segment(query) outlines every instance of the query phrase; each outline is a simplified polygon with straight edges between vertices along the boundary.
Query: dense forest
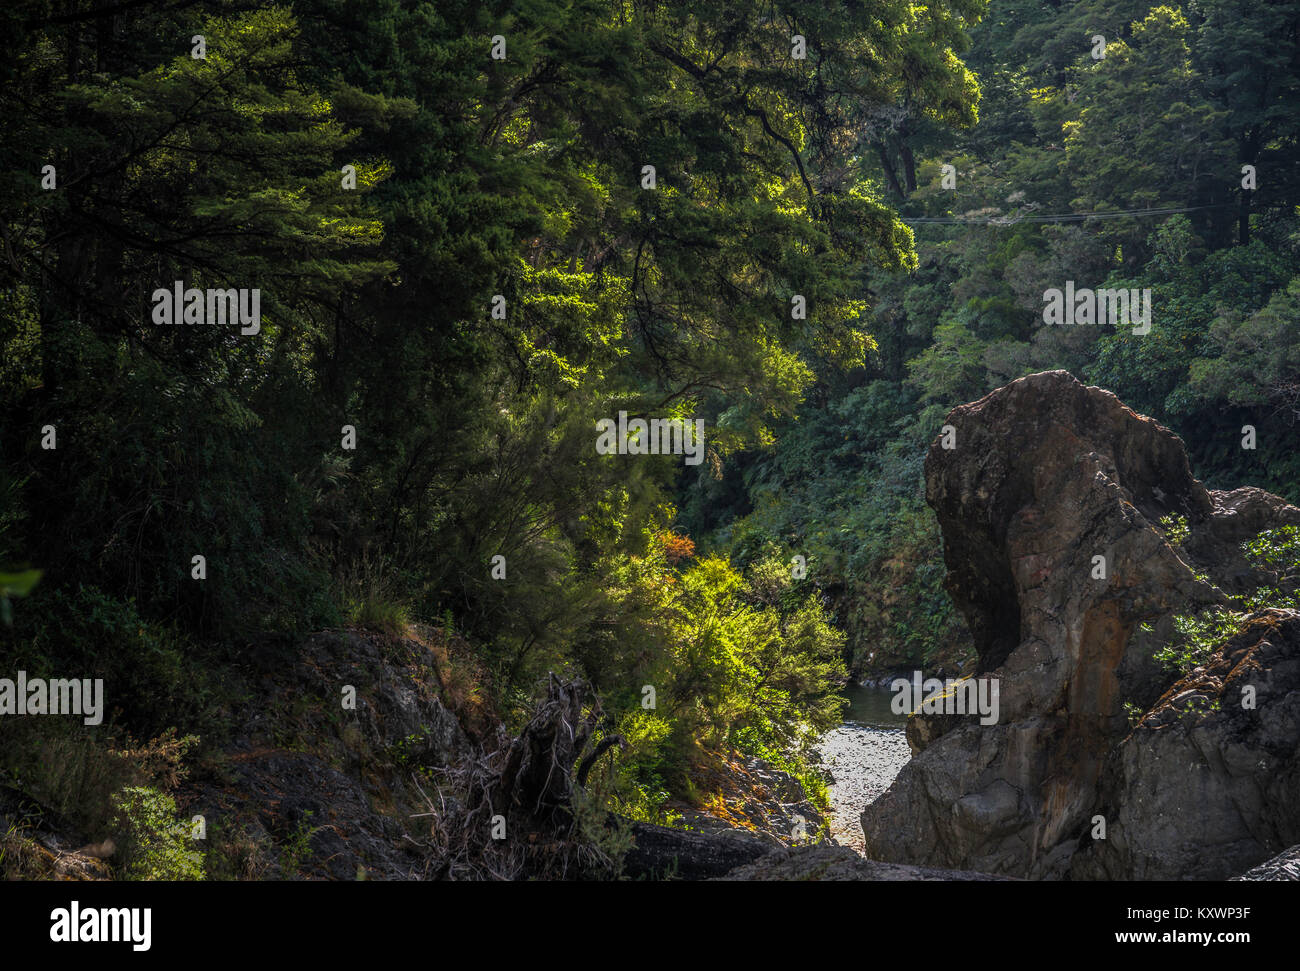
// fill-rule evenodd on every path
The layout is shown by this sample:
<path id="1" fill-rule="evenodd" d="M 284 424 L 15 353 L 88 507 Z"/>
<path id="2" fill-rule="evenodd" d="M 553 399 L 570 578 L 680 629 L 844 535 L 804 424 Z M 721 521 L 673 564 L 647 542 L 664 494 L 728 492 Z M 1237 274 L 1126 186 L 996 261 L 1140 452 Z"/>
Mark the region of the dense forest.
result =
<path id="1" fill-rule="evenodd" d="M 307 633 L 345 627 L 436 640 L 468 703 L 517 728 L 549 671 L 585 678 L 603 705 L 604 730 L 622 737 L 597 788 L 607 808 L 661 822 L 669 797 L 702 796 L 708 768 L 731 751 L 759 754 L 809 780 L 804 753 L 840 716 L 837 691 L 848 679 L 923 665 L 956 672 L 970 661 L 969 636 L 945 594 L 942 540 L 924 496 L 922 461 L 950 409 L 1028 373 L 1063 368 L 1175 430 L 1207 486 L 1255 485 L 1300 502 L 1300 1 L 950 0 L 811 3 L 392 0 L 296 0 L 292 3 L 39 1 L 4 5 L 0 113 L 4 121 L 0 215 L 0 654 L 5 672 L 105 678 L 108 714 L 94 732 L 60 721 L 0 732 L 0 764 L 9 783 L 51 801 L 109 815 L 77 795 L 91 773 L 55 772 L 37 750 L 91 766 L 94 752 L 136 752 L 132 793 L 165 794 L 167 773 L 239 729 L 223 717 L 242 672 L 289 657 Z M 1044 325 L 1044 292 L 1070 286 L 1150 290 L 1151 327 Z M 596 428 L 626 418 L 703 421 L 702 455 L 601 454 Z M 225 327 L 203 318 L 215 291 L 239 293 Z"/>

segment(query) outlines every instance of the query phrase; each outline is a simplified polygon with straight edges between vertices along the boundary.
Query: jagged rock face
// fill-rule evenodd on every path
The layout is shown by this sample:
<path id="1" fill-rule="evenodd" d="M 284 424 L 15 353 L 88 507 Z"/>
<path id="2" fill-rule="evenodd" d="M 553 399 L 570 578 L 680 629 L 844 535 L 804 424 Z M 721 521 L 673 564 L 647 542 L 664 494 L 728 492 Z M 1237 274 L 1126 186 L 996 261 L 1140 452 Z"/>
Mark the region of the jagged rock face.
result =
<path id="1" fill-rule="evenodd" d="M 1253 868 L 1249 871 L 1231 879 L 1245 881 L 1300 881 L 1300 845 L 1297 845 Z"/>
<path id="2" fill-rule="evenodd" d="M 1098 803 L 1111 823 L 1107 840 L 1090 841 L 1072 860 L 1071 875 L 1076 878 L 1226 879 L 1300 839 L 1300 615 L 1292 611 L 1266 611 L 1257 616 L 1205 666 L 1173 685 L 1111 756 L 1101 781 Z"/>
<path id="3" fill-rule="evenodd" d="M 969 624 L 978 654 L 978 676 L 999 678 L 1000 716 L 997 725 L 954 715 L 913 717 L 907 737 L 918 753 L 887 792 L 862 814 L 868 856 L 874 859 L 1036 877 L 1070 876 L 1078 850 L 1091 847 L 1094 815 L 1106 815 L 1108 848 L 1082 855 L 1074 876 L 1144 877 L 1229 876 L 1290 844 L 1272 842 L 1285 825 L 1253 834 L 1246 819 L 1229 820 L 1230 794 L 1214 798 L 1221 824 L 1212 844 L 1228 869 L 1191 860 L 1203 827 L 1194 803 L 1170 803 L 1164 810 L 1184 815 L 1158 822 L 1137 800 L 1144 784 L 1154 793 L 1170 793 L 1165 776 L 1184 775 L 1194 748 L 1203 788 L 1184 794 L 1200 799 L 1242 783 L 1227 764 L 1242 770 L 1264 738 L 1215 715 L 1188 734 L 1197 741 L 1182 748 L 1161 737 L 1169 755 L 1158 764 L 1143 759 L 1156 748 L 1157 723 L 1131 736 L 1125 702 L 1147 711 L 1172 680 L 1150 656 L 1169 631 L 1171 615 L 1218 604 L 1259 582 L 1238 549 L 1242 541 L 1269 527 L 1300 522 L 1300 510 L 1255 488 L 1210 493 L 1192 476 L 1181 440 L 1165 427 L 1128 409 L 1115 396 L 1058 371 L 1028 376 L 950 413 L 957 447 L 945 450 L 941 436 L 926 460 L 927 496 L 943 531 L 950 594 Z M 1157 523 L 1170 513 L 1186 517 L 1191 536 L 1175 548 Z M 1254 652 L 1280 678 L 1272 652 Z M 1295 655 L 1289 638 L 1278 638 L 1274 648 Z M 1169 833 L 1184 834 L 1185 850 L 1169 855 L 1178 839 Z M 1290 731 L 1292 761 L 1300 732 Z M 1244 747 L 1224 755 L 1239 736 Z M 1104 578 L 1094 557 L 1104 557 Z"/>

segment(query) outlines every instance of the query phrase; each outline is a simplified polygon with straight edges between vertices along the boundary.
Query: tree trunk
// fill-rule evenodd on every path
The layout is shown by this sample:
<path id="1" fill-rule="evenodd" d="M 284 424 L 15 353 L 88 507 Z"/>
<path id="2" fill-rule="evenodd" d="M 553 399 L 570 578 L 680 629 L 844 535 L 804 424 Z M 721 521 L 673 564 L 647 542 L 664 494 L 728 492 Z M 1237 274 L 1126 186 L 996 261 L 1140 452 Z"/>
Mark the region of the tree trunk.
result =
<path id="1" fill-rule="evenodd" d="M 899 182 L 895 168 L 883 142 L 877 143 L 877 150 L 881 164 L 891 188 L 900 200 L 906 199 L 905 194 Z"/>

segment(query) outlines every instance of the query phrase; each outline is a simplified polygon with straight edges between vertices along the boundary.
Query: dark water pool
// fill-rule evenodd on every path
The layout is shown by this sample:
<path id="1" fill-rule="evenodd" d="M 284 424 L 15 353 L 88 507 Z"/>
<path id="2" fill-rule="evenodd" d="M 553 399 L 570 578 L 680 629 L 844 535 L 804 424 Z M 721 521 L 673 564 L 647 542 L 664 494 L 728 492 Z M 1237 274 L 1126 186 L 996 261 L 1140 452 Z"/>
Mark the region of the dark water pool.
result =
<path id="1" fill-rule="evenodd" d="M 870 728 L 904 729 L 907 719 L 907 714 L 895 714 L 891 707 L 895 695 L 887 688 L 861 686 L 850 683 L 840 693 L 849 700 L 849 706 L 845 709 L 843 717 L 844 722 Z"/>

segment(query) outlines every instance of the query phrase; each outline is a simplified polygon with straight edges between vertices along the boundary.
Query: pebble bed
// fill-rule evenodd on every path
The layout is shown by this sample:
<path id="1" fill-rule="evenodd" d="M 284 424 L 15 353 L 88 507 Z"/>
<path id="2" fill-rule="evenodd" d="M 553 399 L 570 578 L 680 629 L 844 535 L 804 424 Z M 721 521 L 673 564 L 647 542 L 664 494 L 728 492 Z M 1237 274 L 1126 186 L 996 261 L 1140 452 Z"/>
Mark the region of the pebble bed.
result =
<path id="1" fill-rule="evenodd" d="M 912 756 L 903 731 L 870 727 L 848 721 L 823 737 L 818 747 L 822 767 L 830 771 L 835 780 L 830 786 L 831 812 L 829 818 L 831 833 L 836 842 L 862 853 L 864 846 L 860 817 L 863 809 L 887 789 L 903 766 Z"/>

